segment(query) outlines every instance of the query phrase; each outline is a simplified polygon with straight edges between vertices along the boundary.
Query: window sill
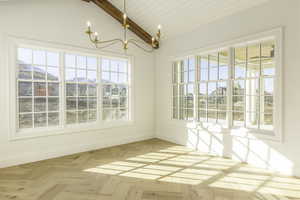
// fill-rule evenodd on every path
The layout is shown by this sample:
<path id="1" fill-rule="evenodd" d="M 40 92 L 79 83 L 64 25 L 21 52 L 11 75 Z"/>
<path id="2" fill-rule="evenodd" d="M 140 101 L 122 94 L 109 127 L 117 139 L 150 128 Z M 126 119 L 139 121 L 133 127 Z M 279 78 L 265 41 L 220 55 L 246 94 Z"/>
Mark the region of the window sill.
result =
<path id="1" fill-rule="evenodd" d="M 112 122 L 106 122 L 96 123 L 98 122 L 82 124 L 71 125 L 67 125 L 64 127 L 51 127 L 45 128 L 31 129 L 18 131 L 13 134 L 10 139 L 10 141 L 14 141 L 23 140 L 42 137 L 56 136 L 61 135 L 76 134 L 84 132 L 87 132 L 98 131 L 106 129 L 117 128 L 126 126 L 130 126 L 134 125 L 134 121 L 116 121 Z"/>
<path id="2" fill-rule="evenodd" d="M 223 134 L 228 132 L 229 130 L 227 126 L 228 125 L 223 124 L 219 124 L 211 122 L 201 122 L 190 120 L 182 120 L 172 119 L 171 122 L 171 124 L 175 126 L 179 126 L 183 128 L 199 129 L 199 130 L 203 129 L 217 133 L 221 133 Z M 210 130 L 210 129 L 214 129 L 215 130 Z M 218 128 L 218 132 L 217 130 Z"/>
<path id="3" fill-rule="evenodd" d="M 234 127 L 230 129 L 230 135 L 236 137 L 251 139 L 255 140 L 256 139 L 267 140 L 275 142 L 282 142 L 282 137 L 281 139 L 280 134 L 277 134 L 275 130 L 262 130 L 254 129 L 240 128 L 236 128 Z"/>
<path id="4" fill-rule="evenodd" d="M 195 121 L 188 121 L 172 119 L 171 120 L 170 122 L 172 126 L 176 126 L 181 128 L 192 129 L 197 129 L 200 131 L 207 131 L 216 134 L 226 134 L 234 137 L 238 137 L 250 139 L 259 139 L 272 141 L 277 142 L 282 142 L 282 139 L 280 135 L 274 130 L 265 130 L 251 129 L 236 127 L 228 128 L 228 126 L 223 124 L 218 124 L 211 122 L 207 122 L 203 123 Z"/>

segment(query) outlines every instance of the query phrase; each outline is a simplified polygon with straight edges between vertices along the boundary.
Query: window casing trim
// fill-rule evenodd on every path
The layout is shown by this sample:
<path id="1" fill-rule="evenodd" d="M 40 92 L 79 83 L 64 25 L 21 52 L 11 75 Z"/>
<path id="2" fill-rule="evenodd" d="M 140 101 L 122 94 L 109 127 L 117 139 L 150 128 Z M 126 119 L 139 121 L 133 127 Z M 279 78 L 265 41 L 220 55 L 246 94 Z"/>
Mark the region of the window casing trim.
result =
<path id="1" fill-rule="evenodd" d="M 83 47 L 37 41 L 35 40 L 20 38 L 13 36 L 6 36 L 7 43 L 6 44 L 6 48 L 8 52 L 6 59 L 6 65 L 8 66 L 9 80 L 9 111 L 10 109 L 9 120 L 10 131 L 9 138 L 10 141 L 26 139 L 31 138 L 65 134 L 70 134 L 89 131 L 94 131 L 111 128 L 116 128 L 122 126 L 130 126 L 134 124 L 134 82 L 133 78 L 134 58 L 132 55 L 126 55 L 115 53 L 100 52 L 96 50 Z M 97 57 L 98 63 L 97 68 L 97 72 L 101 71 L 101 62 L 102 58 L 114 59 L 128 61 L 128 70 L 129 76 L 128 83 L 130 87 L 128 95 L 129 99 L 128 105 L 129 109 L 128 112 L 129 118 L 125 121 L 121 120 L 107 121 L 102 120 L 102 102 L 101 103 L 102 95 L 102 86 L 101 79 L 97 79 L 98 90 L 97 111 L 97 122 L 90 122 L 83 124 L 74 124 L 68 125 L 64 123 L 65 119 L 65 99 L 64 92 L 65 94 L 64 65 L 64 57 L 65 53 Z M 60 57 L 60 68 L 59 73 L 60 77 L 59 81 L 60 85 L 60 103 L 59 101 L 60 109 L 59 111 L 60 115 L 60 122 L 59 126 L 53 127 L 32 128 L 28 129 L 18 130 L 17 112 L 17 69 L 16 65 L 17 63 L 17 48 L 31 48 L 38 50 L 58 52 Z M 101 73 L 96 73 L 99 78 Z"/>
<path id="2" fill-rule="evenodd" d="M 174 62 L 183 60 L 194 56 L 199 57 L 197 56 L 205 55 L 209 53 L 221 51 L 225 49 L 229 49 L 229 57 L 230 55 L 229 64 L 229 70 L 232 70 L 234 65 L 233 52 L 234 48 L 271 40 L 275 40 L 275 56 L 276 54 L 275 63 L 276 63 L 275 68 L 276 71 L 274 89 L 274 99 L 275 105 L 274 120 L 273 122 L 274 126 L 274 130 L 271 131 L 247 128 L 232 127 L 230 124 L 231 118 L 228 122 L 228 127 L 220 127 L 219 124 L 207 122 L 204 123 L 198 122 L 195 117 L 193 120 L 188 121 L 173 119 L 173 83 L 170 87 L 172 98 L 170 109 L 170 124 L 177 125 L 183 127 L 187 127 L 188 125 L 194 127 L 200 127 L 202 126 L 207 128 L 209 127 L 213 129 L 217 127 L 222 129 L 219 133 L 224 134 L 230 134 L 234 136 L 239 136 L 243 137 L 264 139 L 278 142 L 283 143 L 283 125 L 282 116 L 283 112 L 282 95 L 282 86 L 283 82 L 282 77 L 283 55 L 283 27 L 279 27 L 274 29 L 250 35 L 233 40 L 221 43 L 222 44 L 216 44 L 203 48 L 187 52 L 182 54 L 183 55 L 172 56 L 169 58 L 170 66 L 172 66 Z M 232 74 L 234 73 L 229 72 L 230 76 L 228 82 L 232 82 L 233 79 Z M 170 71 L 169 73 L 173 75 L 172 67 L 170 67 Z M 197 92 L 195 88 L 195 94 Z M 196 86 L 197 82 L 194 83 Z M 197 111 L 197 108 L 194 109 Z M 228 116 L 232 116 L 231 114 Z M 232 87 L 228 88 L 231 89 Z"/>

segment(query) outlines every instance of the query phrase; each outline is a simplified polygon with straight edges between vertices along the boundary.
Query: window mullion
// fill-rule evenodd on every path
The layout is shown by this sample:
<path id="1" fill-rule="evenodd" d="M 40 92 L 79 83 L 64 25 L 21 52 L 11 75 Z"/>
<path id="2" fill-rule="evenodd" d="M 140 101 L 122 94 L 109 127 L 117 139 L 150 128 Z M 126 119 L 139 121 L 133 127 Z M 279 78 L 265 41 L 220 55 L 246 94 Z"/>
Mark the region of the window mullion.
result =
<path id="1" fill-rule="evenodd" d="M 228 67 L 228 78 L 227 85 L 228 83 L 227 90 L 228 94 L 227 95 L 227 124 L 228 128 L 232 128 L 233 124 L 233 82 L 234 62 L 235 58 L 234 55 L 234 48 L 229 48 L 229 52 Z"/>
<path id="2" fill-rule="evenodd" d="M 178 71 L 178 64 L 177 62 L 173 62 L 172 67 L 172 114 L 171 119 L 179 119 L 179 84 L 178 84 L 180 76 L 179 78 L 180 71 L 179 73 Z M 176 90 L 176 97 L 174 94 L 174 87 Z M 174 99 L 176 100 L 176 106 L 177 104 L 176 108 L 174 104 Z M 174 77 L 176 78 L 174 81 Z"/>
<path id="3" fill-rule="evenodd" d="M 45 80 L 46 96 L 46 127 L 50 126 L 49 125 L 49 120 L 48 115 L 49 117 L 49 112 L 48 108 L 50 107 L 48 105 L 49 101 L 48 103 L 49 95 L 48 80 L 48 74 L 47 76 L 48 70 L 47 54 L 47 52 L 45 52 L 45 72 L 46 70 Z"/>
<path id="4" fill-rule="evenodd" d="M 76 55 L 75 58 L 75 72 L 76 88 L 76 110 L 75 112 L 76 120 L 75 124 L 79 124 L 79 87 L 78 72 L 79 68 L 78 70 L 77 56 L 79 55 Z"/>
<path id="5" fill-rule="evenodd" d="M 90 113 L 90 97 L 88 93 L 89 89 L 89 84 L 85 83 L 87 88 L 86 89 L 86 95 L 87 111 L 87 121 L 89 121 Z M 85 64 L 85 73 L 87 83 L 88 81 L 88 70 L 89 72 L 87 64 L 87 59 L 86 57 Z"/>
<path id="6" fill-rule="evenodd" d="M 206 84 L 206 94 L 207 98 L 206 111 L 206 122 L 209 122 L 209 95 L 208 90 L 210 78 L 210 57 L 208 54 L 207 59 L 207 80 L 205 80 Z"/>
<path id="7" fill-rule="evenodd" d="M 102 57 L 99 57 L 97 60 L 97 85 L 98 83 L 97 92 L 97 103 L 98 111 L 96 112 L 99 112 L 97 116 L 97 121 L 103 122 L 103 111 L 104 113 L 103 104 L 103 97 L 102 90 L 103 92 L 102 75 Z"/>
<path id="8" fill-rule="evenodd" d="M 65 118 L 66 110 L 66 89 L 65 72 L 65 64 L 64 66 L 65 60 L 65 54 L 64 52 L 60 52 L 59 54 L 60 58 L 59 67 L 60 77 L 59 81 L 60 85 L 60 105 L 60 126 L 65 127 L 66 123 L 66 116 Z"/>
<path id="9" fill-rule="evenodd" d="M 179 63 L 177 62 L 176 62 L 177 80 L 176 86 L 177 88 L 177 112 L 178 116 L 177 114 L 177 119 L 180 120 L 180 98 L 181 98 L 180 94 L 180 90 L 181 74 L 181 67 Z"/>
<path id="10" fill-rule="evenodd" d="M 220 78 L 219 74 L 220 70 L 220 52 L 218 52 L 217 55 L 217 74 L 216 89 L 216 109 L 217 107 L 216 112 L 216 123 L 218 124 L 220 120 L 219 119 L 220 112 L 219 109 L 219 105 L 218 101 L 219 97 L 218 87 L 219 89 Z"/>
<path id="11" fill-rule="evenodd" d="M 258 96 L 259 94 L 258 99 L 259 104 L 258 107 L 258 111 L 257 115 L 258 119 L 257 124 L 258 122 L 258 129 L 260 129 L 261 124 L 261 120 L 263 117 L 261 113 L 262 109 L 263 111 L 262 106 L 264 106 L 264 96 L 262 96 L 262 92 L 260 91 L 263 91 L 262 84 L 263 83 L 262 78 L 262 71 L 261 73 L 262 67 L 262 46 L 260 43 L 260 51 L 259 66 L 259 70 L 258 87 Z"/>
<path id="12" fill-rule="evenodd" d="M 244 127 L 247 127 L 247 119 L 248 121 L 247 112 L 247 94 L 246 96 L 247 92 L 247 88 L 248 72 L 248 63 L 249 65 L 248 54 L 249 52 L 248 51 L 249 49 L 247 45 L 246 50 L 246 62 L 245 66 L 246 70 L 245 71 L 244 86 L 244 112 L 243 110 L 244 114 Z"/>
<path id="13" fill-rule="evenodd" d="M 198 71 L 198 61 L 197 56 L 194 56 L 195 63 L 193 64 L 195 64 L 194 73 L 194 108 L 193 106 L 194 114 L 194 121 L 197 121 L 198 119 L 198 91 L 197 93 L 198 89 L 198 83 L 197 85 L 198 81 L 197 77 Z"/>
<path id="14" fill-rule="evenodd" d="M 32 88 L 32 128 L 35 128 L 34 117 L 35 117 L 34 110 L 35 112 L 34 108 L 35 102 L 34 87 L 35 86 L 34 81 L 34 77 L 33 79 L 34 75 L 34 67 L 33 67 L 32 68 L 31 80 Z M 31 62 L 32 66 L 33 66 L 33 52 L 32 50 L 31 58 L 32 56 Z"/>

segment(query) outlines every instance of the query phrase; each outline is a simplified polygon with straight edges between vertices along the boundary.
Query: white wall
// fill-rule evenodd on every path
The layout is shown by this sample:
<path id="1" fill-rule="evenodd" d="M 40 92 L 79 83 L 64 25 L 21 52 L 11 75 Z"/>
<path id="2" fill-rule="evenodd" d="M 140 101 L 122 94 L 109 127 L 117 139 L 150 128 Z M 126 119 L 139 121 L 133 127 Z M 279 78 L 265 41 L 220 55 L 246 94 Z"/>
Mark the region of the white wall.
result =
<path id="1" fill-rule="evenodd" d="M 165 139 L 181 144 L 191 146 L 200 150 L 214 154 L 231 157 L 254 164 L 255 165 L 276 170 L 283 173 L 292 174 L 300 176 L 300 161 L 299 157 L 300 153 L 299 143 L 300 139 L 300 125 L 299 121 L 300 107 L 300 95 L 299 91 L 300 80 L 299 76 L 300 72 L 299 63 L 300 63 L 299 48 L 300 42 L 299 38 L 300 30 L 300 6 L 298 0 L 272 0 L 265 4 L 222 19 L 201 27 L 192 32 L 166 41 L 161 45 L 161 49 L 156 55 L 156 136 Z M 284 52 L 283 79 L 283 135 L 284 139 L 283 143 L 271 142 L 267 140 L 252 139 L 241 137 L 235 137 L 224 134 L 218 134 L 213 131 L 207 131 L 199 129 L 187 128 L 170 120 L 171 116 L 171 65 L 170 57 L 172 56 L 184 54 L 194 49 L 198 49 L 257 33 L 272 29 L 280 26 L 284 26 L 284 44 L 283 48 Z"/>
<path id="2" fill-rule="evenodd" d="M 86 20 L 91 20 L 104 39 L 110 39 L 114 37 L 122 37 L 122 29 L 119 24 L 95 5 L 86 3 L 80 0 L 11 0 L 9 1 L 0 3 L 0 109 L 0 167 L 26 162 L 83 151 L 140 140 L 153 137 L 154 132 L 154 58 L 152 54 L 145 53 L 140 50 L 134 50 L 127 53 L 135 56 L 134 77 L 134 87 L 135 91 L 134 102 L 134 115 L 135 121 L 134 125 L 123 127 L 99 130 L 99 131 L 76 133 L 77 134 L 43 137 L 17 141 L 9 141 L 9 134 L 10 134 L 8 117 L 9 115 L 9 92 L 8 69 L 15 66 L 10 66 L 6 65 L 7 49 L 4 45 L 6 41 L 7 34 L 36 40 L 80 46 L 88 48 L 92 47 L 84 33 Z M 130 49 L 137 49 L 133 47 Z"/>

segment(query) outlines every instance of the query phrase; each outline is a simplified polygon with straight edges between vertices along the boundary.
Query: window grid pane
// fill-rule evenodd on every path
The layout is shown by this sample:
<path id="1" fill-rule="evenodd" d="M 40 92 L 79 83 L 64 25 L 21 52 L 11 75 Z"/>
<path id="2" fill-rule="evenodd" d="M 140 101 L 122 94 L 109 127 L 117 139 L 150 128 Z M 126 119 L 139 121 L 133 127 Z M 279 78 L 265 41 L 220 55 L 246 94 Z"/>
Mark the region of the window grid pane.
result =
<path id="1" fill-rule="evenodd" d="M 95 57 L 86 56 L 69 54 L 65 54 L 65 90 L 66 98 L 65 102 L 66 114 L 66 124 L 76 124 L 93 122 L 97 120 L 97 90 L 98 86 L 97 81 L 97 67 L 98 59 Z"/>
<path id="2" fill-rule="evenodd" d="M 59 53 L 28 48 L 18 48 L 17 63 L 17 69 L 18 73 L 17 84 L 18 86 L 17 91 L 18 97 L 17 95 L 18 129 L 23 129 L 44 127 L 59 126 L 60 122 L 59 114 L 60 110 L 59 101 L 60 101 L 59 94 L 60 88 L 59 65 Z"/>
<path id="3" fill-rule="evenodd" d="M 173 111 L 172 117 L 173 119 L 184 120 L 193 120 L 195 115 L 194 111 L 195 103 L 195 93 L 196 67 L 196 60 L 193 56 L 182 61 L 178 61 L 173 63 L 173 92 L 172 113 Z"/>
<path id="4" fill-rule="evenodd" d="M 215 123 L 226 124 L 227 116 L 227 85 L 229 74 L 228 66 L 229 60 L 229 54 L 228 50 L 222 51 L 206 55 L 199 56 L 199 68 L 198 99 L 198 121 L 203 122 L 211 122 Z"/>
<path id="5" fill-rule="evenodd" d="M 102 60 L 101 72 L 102 72 L 101 80 L 102 78 L 102 105 L 103 109 L 102 114 L 102 121 L 124 121 L 129 120 L 129 94 L 130 90 L 129 79 L 129 71 L 128 67 L 129 67 L 128 61 L 116 59 L 110 59 L 106 58 Z"/>
<path id="6" fill-rule="evenodd" d="M 244 47 L 235 48 L 235 61 L 233 87 L 233 126 L 251 128 L 265 130 L 273 130 L 273 110 L 274 78 L 275 74 L 274 47 L 275 49 L 274 41 L 262 42 L 264 43 L 255 44 Z M 243 112 L 243 118 L 242 116 L 241 112 Z M 271 114 L 264 114 L 269 112 Z"/>

